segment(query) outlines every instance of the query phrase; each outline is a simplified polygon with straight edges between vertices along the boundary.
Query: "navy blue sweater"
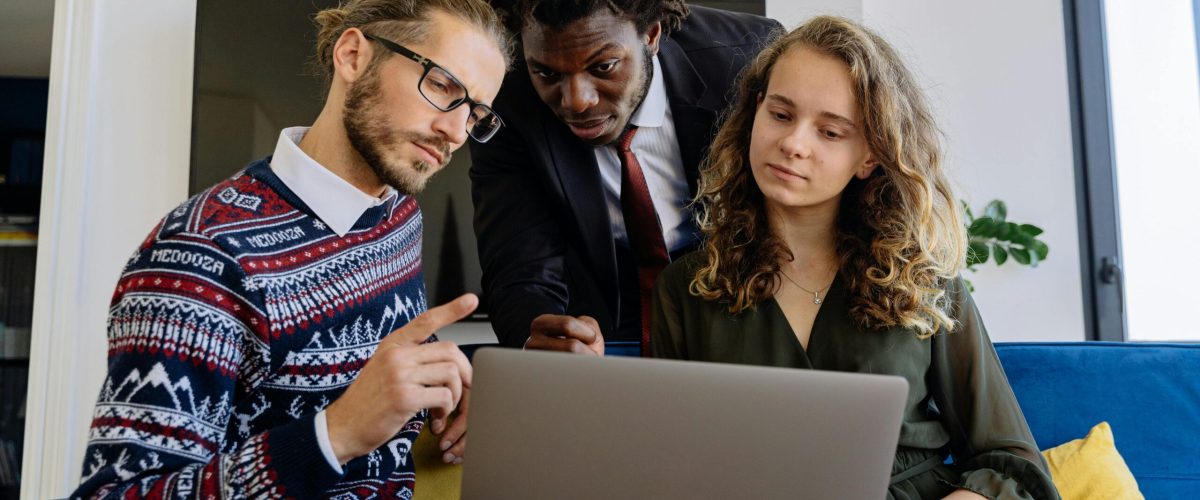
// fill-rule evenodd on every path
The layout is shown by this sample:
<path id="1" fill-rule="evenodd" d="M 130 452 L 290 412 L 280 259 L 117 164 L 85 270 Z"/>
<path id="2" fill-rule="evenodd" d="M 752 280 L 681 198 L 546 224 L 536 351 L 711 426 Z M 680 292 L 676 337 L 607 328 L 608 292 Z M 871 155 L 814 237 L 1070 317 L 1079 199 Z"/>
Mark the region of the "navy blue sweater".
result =
<path id="1" fill-rule="evenodd" d="M 397 194 L 367 211 L 345 237 L 338 237 L 261 160 L 231 178 L 193 197 L 166 216 L 133 255 L 118 282 L 108 318 L 108 373 L 94 412 L 81 485 L 72 497 L 141 498 L 298 498 L 339 496 L 410 498 L 415 483 L 409 451 L 427 415 L 422 411 L 388 444 L 345 465 L 341 475 L 325 460 L 316 439 L 313 416 L 342 394 L 372 354 L 381 338 L 427 309 L 421 262 L 422 222 L 416 200 Z"/>

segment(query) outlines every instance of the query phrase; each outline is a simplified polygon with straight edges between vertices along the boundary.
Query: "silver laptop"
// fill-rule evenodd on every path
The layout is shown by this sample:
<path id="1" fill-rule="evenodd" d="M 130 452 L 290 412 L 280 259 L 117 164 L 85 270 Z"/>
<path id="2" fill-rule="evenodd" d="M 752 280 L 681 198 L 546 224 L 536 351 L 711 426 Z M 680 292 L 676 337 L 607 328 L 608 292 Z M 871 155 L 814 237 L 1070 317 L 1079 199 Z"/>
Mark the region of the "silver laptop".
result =
<path id="1" fill-rule="evenodd" d="M 595 358 L 564 354 L 489 348 L 476 352 L 469 428 L 470 440 L 463 471 L 463 499 L 733 499 L 737 498 L 876 499 L 886 497 L 908 386 L 901 377 L 631 358 Z"/>

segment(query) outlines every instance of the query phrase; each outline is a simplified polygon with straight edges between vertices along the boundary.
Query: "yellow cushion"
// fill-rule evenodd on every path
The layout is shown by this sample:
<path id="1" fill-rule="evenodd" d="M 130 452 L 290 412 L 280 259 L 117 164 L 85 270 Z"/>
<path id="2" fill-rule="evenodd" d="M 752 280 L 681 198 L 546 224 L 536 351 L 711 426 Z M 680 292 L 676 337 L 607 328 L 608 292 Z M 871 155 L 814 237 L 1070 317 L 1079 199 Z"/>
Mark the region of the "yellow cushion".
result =
<path id="1" fill-rule="evenodd" d="M 1144 499 L 1138 488 L 1135 478 L 1115 447 L 1112 431 L 1107 422 L 1101 422 L 1092 428 L 1085 438 L 1074 440 L 1044 451 L 1043 455 L 1048 463 L 1053 481 L 1063 500 L 1086 499 Z"/>
<path id="2" fill-rule="evenodd" d="M 429 432 L 429 425 L 425 424 L 412 450 L 416 477 L 414 500 L 458 500 L 461 495 L 461 485 L 462 465 L 445 464 L 441 458 L 443 453 L 439 448 L 439 437 Z"/>

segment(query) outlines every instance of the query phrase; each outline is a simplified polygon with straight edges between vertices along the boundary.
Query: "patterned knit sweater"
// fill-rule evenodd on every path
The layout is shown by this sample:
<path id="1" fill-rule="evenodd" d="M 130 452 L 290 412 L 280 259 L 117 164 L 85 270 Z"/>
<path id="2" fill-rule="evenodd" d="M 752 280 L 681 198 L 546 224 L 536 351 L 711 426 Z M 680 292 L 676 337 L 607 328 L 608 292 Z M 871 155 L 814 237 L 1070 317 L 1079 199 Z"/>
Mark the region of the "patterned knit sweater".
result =
<path id="1" fill-rule="evenodd" d="M 153 498 L 411 498 L 414 485 L 413 463 L 408 454 L 428 412 L 421 412 L 386 445 L 345 465 L 339 475 L 324 458 L 316 437 L 313 417 L 343 392 L 371 356 L 381 338 L 427 309 L 421 265 L 422 221 L 415 199 L 396 194 L 365 212 L 345 238 L 336 236 L 271 170 L 266 160 L 257 161 L 235 176 L 193 197 L 164 218 L 130 259 L 115 289 L 108 320 L 108 373 L 96 406 L 85 456 L 82 484 L 72 497 Z"/>

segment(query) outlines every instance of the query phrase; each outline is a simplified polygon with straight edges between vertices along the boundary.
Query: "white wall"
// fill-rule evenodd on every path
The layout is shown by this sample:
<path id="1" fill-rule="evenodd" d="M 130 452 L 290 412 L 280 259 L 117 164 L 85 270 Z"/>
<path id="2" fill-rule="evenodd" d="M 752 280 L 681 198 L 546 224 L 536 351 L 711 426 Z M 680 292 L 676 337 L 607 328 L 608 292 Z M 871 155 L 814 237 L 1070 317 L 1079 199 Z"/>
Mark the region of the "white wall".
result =
<path id="1" fill-rule="evenodd" d="M 58 0 L 55 6 L 43 188 L 21 492 L 24 499 L 64 498 L 78 484 L 91 412 L 106 370 L 105 324 L 109 299 L 125 261 L 162 215 L 186 198 L 191 118 L 195 0 L 165 2 L 154 0 Z"/>
<path id="2" fill-rule="evenodd" d="M 1194 231 L 1196 188 L 1200 183 L 1200 151 L 1196 147 L 1200 134 L 1200 90 L 1192 0 L 1157 1 L 1153 10 L 1133 2 L 1105 1 L 1114 141 L 1128 333 L 1131 340 L 1200 340 L 1200 331 L 1191 322 L 1179 320 L 1181 312 L 1194 308 L 1197 295 L 1194 284 L 1200 280 L 1200 269 L 1189 263 L 1189 257 L 1200 244 L 1200 233 Z"/>
<path id="3" fill-rule="evenodd" d="M 977 210 L 994 197 L 1007 201 L 1010 220 L 1038 225 L 1047 231 L 1042 238 L 1051 249 L 1048 260 L 1035 269 L 1023 268 L 1010 261 L 1001 269 L 989 264 L 969 276 L 976 286 L 975 297 L 993 340 L 1085 340 L 1076 210 L 1074 169 L 1062 4 L 1058 1 L 1014 0 L 1003 2 L 963 2 L 952 0 L 809 0 L 798 5 L 789 0 L 767 1 L 767 14 L 828 6 L 838 14 L 859 11 L 862 17 L 850 17 L 876 30 L 897 48 L 925 88 L 946 138 L 948 166 L 959 187 L 959 194 Z M 803 18 L 779 18 L 787 26 L 796 26 Z"/>
<path id="4" fill-rule="evenodd" d="M 863 0 L 765 0 L 765 16 L 781 21 L 785 28 L 790 30 L 809 18 L 818 15 L 837 15 L 861 22 L 863 15 Z"/>

